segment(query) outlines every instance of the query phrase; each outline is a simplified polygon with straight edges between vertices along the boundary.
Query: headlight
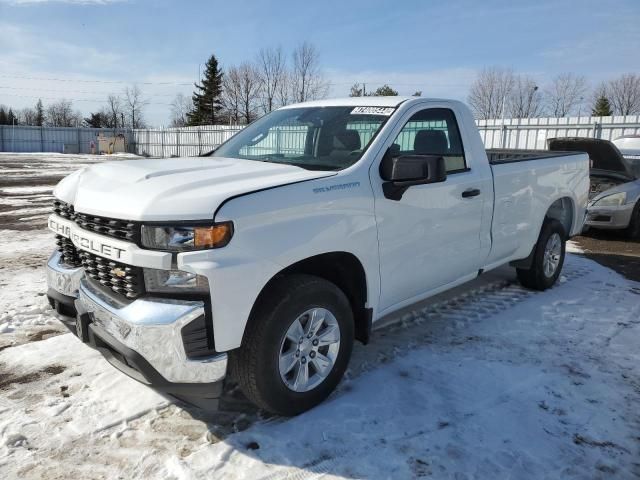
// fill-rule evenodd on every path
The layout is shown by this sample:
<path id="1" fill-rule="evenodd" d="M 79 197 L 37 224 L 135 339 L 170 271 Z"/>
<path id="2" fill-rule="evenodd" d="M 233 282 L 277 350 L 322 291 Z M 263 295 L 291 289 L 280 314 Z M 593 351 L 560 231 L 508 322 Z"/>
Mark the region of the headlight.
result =
<path id="1" fill-rule="evenodd" d="M 227 245 L 233 235 L 233 222 L 224 222 L 206 226 L 158 226 L 142 225 L 142 242 L 143 246 L 148 248 L 176 252 L 180 252 L 223 247 Z"/>
<path id="2" fill-rule="evenodd" d="M 178 270 L 161 270 L 145 268 L 144 273 L 145 288 L 148 293 L 192 293 L 205 294 L 209 293 L 209 285 L 206 277 L 192 273 Z"/>
<path id="3" fill-rule="evenodd" d="M 599 199 L 593 203 L 593 206 L 620 206 L 626 203 L 626 192 L 620 192 L 614 194 L 608 195 Z"/>

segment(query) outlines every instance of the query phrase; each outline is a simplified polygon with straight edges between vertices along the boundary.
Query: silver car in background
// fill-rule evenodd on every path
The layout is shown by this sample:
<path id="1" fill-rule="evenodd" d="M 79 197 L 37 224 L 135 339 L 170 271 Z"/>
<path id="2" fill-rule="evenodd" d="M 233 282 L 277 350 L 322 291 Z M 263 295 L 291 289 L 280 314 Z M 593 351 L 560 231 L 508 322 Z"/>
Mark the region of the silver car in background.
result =
<path id="1" fill-rule="evenodd" d="M 590 228 L 616 230 L 623 230 L 631 238 L 640 238 L 640 174 L 638 166 L 634 160 L 625 158 L 619 149 L 611 141 L 589 138 L 556 138 L 548 140 L 548 149 L 556 151 L 578 151 L 585 152 L 589 155 L 591 163 L 590 176 L 590 191 L 585 230 Z"/>

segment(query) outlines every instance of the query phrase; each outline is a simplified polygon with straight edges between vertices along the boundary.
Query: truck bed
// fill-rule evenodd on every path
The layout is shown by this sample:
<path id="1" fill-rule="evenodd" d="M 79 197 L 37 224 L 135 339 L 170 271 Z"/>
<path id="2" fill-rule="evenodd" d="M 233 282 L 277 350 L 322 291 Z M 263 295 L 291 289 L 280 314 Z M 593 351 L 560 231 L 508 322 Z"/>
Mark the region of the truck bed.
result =
<path id="1" fill-rule="evenodd" d="M 487 149 L 486 152 L 490 165 L 495 165 L 526 161 L 540 160 L 563 156 L 574 155 L 578 155 L 582 152 L 569 151 L 565 152 L 561 151 L 535 150 L 496 149 Z"/>

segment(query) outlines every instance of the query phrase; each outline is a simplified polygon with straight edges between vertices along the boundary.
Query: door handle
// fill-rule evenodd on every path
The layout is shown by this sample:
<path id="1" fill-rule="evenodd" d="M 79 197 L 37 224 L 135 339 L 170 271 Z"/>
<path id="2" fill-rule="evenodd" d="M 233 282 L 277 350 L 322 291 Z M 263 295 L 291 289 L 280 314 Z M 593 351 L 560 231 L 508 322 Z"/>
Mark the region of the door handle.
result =
<path id="1" fill-rule="evenodd" d="M 462 196 L 463 198 L 467 198 L 474 197 L 480 195 L 481 191 L 479 189 L 475 188 L 473 189 L 469 189 L 462 192 Z"/>

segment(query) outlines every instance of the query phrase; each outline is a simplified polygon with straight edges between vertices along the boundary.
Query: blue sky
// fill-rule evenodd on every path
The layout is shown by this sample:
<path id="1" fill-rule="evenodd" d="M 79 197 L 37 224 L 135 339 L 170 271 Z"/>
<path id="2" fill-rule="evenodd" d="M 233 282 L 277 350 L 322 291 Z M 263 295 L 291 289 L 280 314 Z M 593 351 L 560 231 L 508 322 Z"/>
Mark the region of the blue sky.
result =
<path id="1" fill-rule="evenodd" d="M 304 40 L 314 43 L 321 53 L 321 65 L 331 85 L 331 96 L 346 96 L 352 83 L 365 82 L 373 88 L 387 82 L 406 95 L 421 89 L 424 95 L 464 99 L 477 71 L 485 66 L 504 66 L 533 76 L 541 86 L 559 72 L 572 72 L 585 75 L 592 85 L 625 72 L 640 73 L 640 0 L 550 0 L 522 1 L 510 0 L 388 1 L 366 0 L 249 1 L 43 0 L 0 0 L 0 103 L 19 107 L 34 104 L 38 95 L 45 99 L 70 98 L 83 113 L 97 109 L 107 93 L 120 93 L 126 84 L 138 82 L 150 102 L 145 115 L 154 126 L 168 123 L 170 102 L 177 92 L 191 93 L 190 83 L 197 79 L 198 65 L 215 52 L 223 67 L 254 58 L 260 47 L 281 45 L 286 52 Z"/>

